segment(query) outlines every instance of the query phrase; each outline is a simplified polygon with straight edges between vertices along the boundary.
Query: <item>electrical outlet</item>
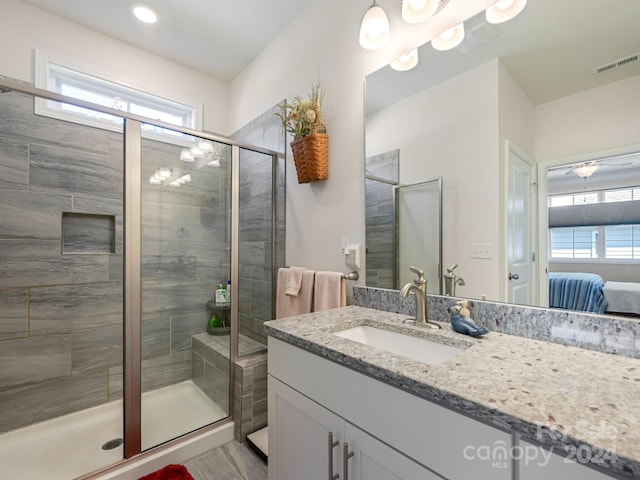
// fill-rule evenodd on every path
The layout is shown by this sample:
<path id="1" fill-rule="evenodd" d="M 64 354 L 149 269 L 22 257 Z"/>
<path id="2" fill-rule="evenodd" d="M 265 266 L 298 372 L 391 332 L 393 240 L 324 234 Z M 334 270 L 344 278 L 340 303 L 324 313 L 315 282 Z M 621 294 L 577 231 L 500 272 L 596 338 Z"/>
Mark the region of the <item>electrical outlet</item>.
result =
<path id="1" fill-rule="evenodd" d="M 473 243 L 471 247 L 471 258 L 482 259 L 492 259 L 492 245 L 487 243 Z"/>

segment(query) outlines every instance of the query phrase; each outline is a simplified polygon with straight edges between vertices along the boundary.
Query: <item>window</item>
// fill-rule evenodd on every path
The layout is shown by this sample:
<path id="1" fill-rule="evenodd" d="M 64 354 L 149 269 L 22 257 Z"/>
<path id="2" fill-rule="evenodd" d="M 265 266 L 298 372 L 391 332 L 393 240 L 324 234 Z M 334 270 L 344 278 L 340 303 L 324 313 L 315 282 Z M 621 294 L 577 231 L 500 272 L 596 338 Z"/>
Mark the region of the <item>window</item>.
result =
<path id="1" fill-rule="evenodd" d="M 640 260 L 640 225 L 617 225 L 615 226 L 608 226 L 604 227 L 605 237 L 605 257 L 609 259 L 630 260 Z"/>
<path id="2" fill-rule="evenodd" d="M 36 64 L 36 86 L 60 94 L 114 109 L 170 124 L 191 129 L 201 129 L 201 106 L 187 105 L 150 94 L 119 83 L 82 72 L 38 52 Z M 36 113 L 42 115 L 114 131 L 122 131 L 122 118 L 90 109 L 42 99 L 36 99 Z M 160 140 L 180 139 L 183 135 L 176 131 L 147 124 L 142 124 L 143 136 Z"/>
<path id="3" fill-rule="evenodd" d="M 550 246 L 552 259 L 595 259 L 599 258 L 599 227 L 560 227 L 550 229 Z"/>
<path id="4" fill-rule="evenodd" d="M 601 225 L 578 227 L 565 227 L 561 226 L 550 228 L 549 233 L 550 259 L 569 259 L 607 261 L 640 261 L 640 224 L 624 224 L 622 225 Z M 549 207 L 563 207 L 587 204 L 602 203 L 627 202 L 640 200 L 640 187 L 630 187 L 597 191 L 574 193 L 550 196 L 548 201 Z"/>

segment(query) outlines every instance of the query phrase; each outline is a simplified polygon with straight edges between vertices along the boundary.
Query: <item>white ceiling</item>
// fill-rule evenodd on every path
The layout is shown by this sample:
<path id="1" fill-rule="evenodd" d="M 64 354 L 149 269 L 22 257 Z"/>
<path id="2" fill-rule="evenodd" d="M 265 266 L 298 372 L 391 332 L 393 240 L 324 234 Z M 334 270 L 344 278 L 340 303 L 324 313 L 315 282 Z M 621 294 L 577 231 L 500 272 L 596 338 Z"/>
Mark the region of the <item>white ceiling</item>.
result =
<path id="1" fill-rule="evenodd" d="M 159 55 L 181 64 L 229 82 L 289 23 L 309 4 L 311 0 L 81 0 L 23 0 L 24 2 L 75 22 L 97 31 Z M 159 14 L 159 21 L 153 25 L 141 24 L 131 13 L 131 5 L 145 3 L 153 7 Z"/>
<path id="2" fill-rule="evenodd" d="M 497 25 L 488 25 L 482 12 L 465 22 L 466 37 L 461 47 L 445 52 L 435 51 L 428 42 L 419 49 L 420 62 L 417 68 L 407 72 L 396 72 L 387 66 L 367 77 L 367 112 L 371 113 L 383 107 L 448 79 L 494 58 L 499 58 L 535 104 L 540 104 L 640 73 L 640 61 L 597 76 L 593 75 L 592 68 L 640 52 L 640 0 L 529 0 L 523 12 L 511 21 Z"/>

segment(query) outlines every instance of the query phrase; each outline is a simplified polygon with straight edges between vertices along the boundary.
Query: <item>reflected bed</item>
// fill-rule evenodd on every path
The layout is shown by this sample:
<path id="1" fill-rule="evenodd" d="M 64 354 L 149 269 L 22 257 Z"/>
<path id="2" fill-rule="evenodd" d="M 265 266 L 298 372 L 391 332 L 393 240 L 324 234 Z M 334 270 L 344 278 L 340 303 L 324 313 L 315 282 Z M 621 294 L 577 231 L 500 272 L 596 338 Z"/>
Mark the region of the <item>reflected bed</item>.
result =
<path id="1" fill-rule="evenodd" d="M 604 287 L 603 292 L 608 304 L 607 311 L 610 312 L 640 315 L 640 283 L 626 282 L 615 282 L 607 281 Z"/>
<path id="2" fill-rule="evenodd" d="M 601 275 L 590 273 L 558 272 L 549 272 L 549 306 L 552 308 L 557 308 L 597 313 L 603 313 L 607 310 L 608 304 L 607 299 L 604 294 L 604 289 L 605 283 Z"/>

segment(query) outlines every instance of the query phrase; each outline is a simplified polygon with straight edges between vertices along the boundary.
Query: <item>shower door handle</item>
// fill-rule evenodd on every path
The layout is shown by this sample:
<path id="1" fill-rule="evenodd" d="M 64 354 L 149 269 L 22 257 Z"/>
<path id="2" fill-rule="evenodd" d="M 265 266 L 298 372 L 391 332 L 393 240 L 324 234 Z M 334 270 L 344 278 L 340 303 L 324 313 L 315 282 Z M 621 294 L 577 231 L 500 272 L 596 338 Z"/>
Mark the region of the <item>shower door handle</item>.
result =
<path id="1" fill-rule="evenodd" d="M 348 442 L 345 442 L 343 446 L 343 478 L 344 480 L 348 480 L 348 468 L 349 464 L 348 463 L 349 459 L 353 457 L 354 456 L 354 452 L 353 451 L 349 452 Z"/>
<path id="2" fill-rule="evenodd" d="M 339 441 L 333 441 L 333 433 L 329 431 L 328 436 L 328 480 L 336 480 L 339 478 L 339 474 L 333 474 L 333 449 L 339 445 Z"/>

